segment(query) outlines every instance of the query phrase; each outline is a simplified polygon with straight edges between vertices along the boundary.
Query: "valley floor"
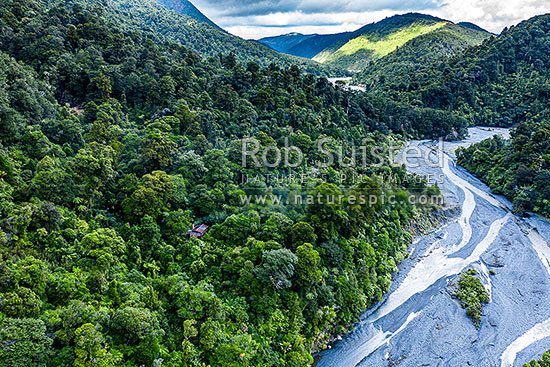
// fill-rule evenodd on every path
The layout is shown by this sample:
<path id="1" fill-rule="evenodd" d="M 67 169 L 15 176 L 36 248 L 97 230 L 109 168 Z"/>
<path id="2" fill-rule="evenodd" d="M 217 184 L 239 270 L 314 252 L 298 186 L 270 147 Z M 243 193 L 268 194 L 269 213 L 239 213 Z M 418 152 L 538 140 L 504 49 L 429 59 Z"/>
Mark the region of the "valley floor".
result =
<path id="1" fill-rule="evenodd" d="M 459 146 L 466 146 L 490 137 L 495 134 L 508 135 L 508 131 L 503 129 L 472 128 L 469 139 L 458 143 L 445 143 L 443 158 L 437 168 L 428 167 L 425 161 L 410 159 L 409 172 L 443 178 L 440 186 L 448 205 L 460 205 L 461 215 L 432 234 L 420 239 L 411 246 L 410 255 L 401 265 L 388 295 L 379 306 L 363 316 L 351 334 L 322 354 L 318 367 L 388 366 L 390 361 L 399 362 L 399 366 L 451 366 L 502 367 L 519 366 L 542 355 L 550 347 L 550 249 L 545 239 L 550 238 L 550 223 L 536 217 L 525 219 L 512 214 L 511 205 L 506 199 L 493 195 L 485 185 L 454 163 L 454 150 Z M 456 299 L 451 296 L 451 286 L 462 272 L 471 268 L 476 269 L 489 293 L 491 300 L 484 308 L 480 329 L 477 330 Z M 434 149 L 437 143 L 428 141 L 417 141 L 409 143 L 429 153 L 430 159 L 435 164 L 439 158 Z"/>

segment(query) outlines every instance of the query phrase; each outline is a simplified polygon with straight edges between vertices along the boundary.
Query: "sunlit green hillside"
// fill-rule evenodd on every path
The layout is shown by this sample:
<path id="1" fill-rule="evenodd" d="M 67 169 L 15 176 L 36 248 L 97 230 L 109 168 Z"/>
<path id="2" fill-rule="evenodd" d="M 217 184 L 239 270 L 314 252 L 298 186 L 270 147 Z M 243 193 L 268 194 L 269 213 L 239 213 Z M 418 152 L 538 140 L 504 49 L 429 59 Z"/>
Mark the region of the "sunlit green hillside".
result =
<path id="1" fill-rule="evenodd" d="M 415 23 L 408 25 L 382 37 L 375 35 L 365 34 L 351 40 L 335 51 L 328 49 L 315 56 L 313 60 L 323 63 L 333 63 L 343 65 L 348 69 L 357 70 L 361 70 L 367 65 L 369 61 L 377 59 L 387 55 L 408 42 L 418 37 L 432 32 L 450 23 L 442 21 L 433 24 Z"/>

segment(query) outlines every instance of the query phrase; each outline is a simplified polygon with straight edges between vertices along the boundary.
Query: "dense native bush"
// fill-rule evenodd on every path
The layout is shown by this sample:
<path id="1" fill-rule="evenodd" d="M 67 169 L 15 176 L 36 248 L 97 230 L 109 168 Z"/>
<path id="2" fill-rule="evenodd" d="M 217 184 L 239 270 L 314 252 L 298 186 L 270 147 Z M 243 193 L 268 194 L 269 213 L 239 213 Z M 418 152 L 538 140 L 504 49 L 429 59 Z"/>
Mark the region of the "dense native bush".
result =
<path id="1" fill-rule="evenodd" d="M 549 351 L 542 356 L 540 360 L 535 361 L 531 361 L 531 362 L 524 365 L 524 367 L 546 367 L 550 366 L 550 351 Z"/>
<path id="2" fill-rule="evenodd" d="M 486 182 L 495 193 L 505 195 L 513 202 L 515 211 L 519 213 L 532 212 L 548 217 L 550 212 L 550 124 L 548 119 L 543 117 L 540 122 L 538 118 L 528 122 L 522 123 L 512 131 L 512 141 L 505 141 L 498 137 L 476 144 L 466 149 L 462 149 L 457 152 L 458 163 L 466 168 Z"/>
<path id="3" fill-rule="evenodd" d="M 419 38 L 422 54 L 418 54 L 418 47 L 411 43 L 376 62 L 354 77 L 356 82 L 365 83 L 371 94 L 389 97 L 395 101 L 410 104 L 424 108 L 433 108 L 457 114 L 467 119 L 470 124 L 486 126 L 512 126 L 529 120 L 538 115 L 548 115 L 550 102 L 550 67 L 550 56 L 547 50 L 550 31 L 550 15 L 542 15 L 525 21 L 509 29 L 505 29 L 498 37 L 492 37 L 484 41 L 481 45 L 472 47 L 454 56 L 431 57 L 430 54 L 437 54 L 446 48 L 440 44 L 446 42 L 443 38 L 433 42 L 426 38 Z"/>
<path id="4" fill-rule="evenodd" d="M 479 328 L 481 320 L 482 310 L 483 305 L 489 302 L 489 297 L 487 291 L 479 279 L 476 277 L 477 273 L 474 269 L 471 269 L 461 275 L 458 284 L 458 289 L 455 294 L 456 298 L 461 301 L 462 307 L 466 309 L 467 314 L 472 320 L 475 326 Z"/>
<path id="5" fill-rule="evenodd" d="M 391 273 L 405 256 L 411 236 L 409 225 L 417 216 L 426 214 L 432 207 L 384 203 L 369 208 L 351 201 L 352 194 L 436 195 L 438 190 L 409 178 L 401 167 L 377 166 L 371 156 L 365 165 L 349 166 L 349 146 L 366 143 L 386 147 L 409 135 L 439 136 L 464 126 L 462 119 L 447 119 L 449 124 L 438 124 L 439 114 L 430 110 L 421 111 L 344 91 L 322 78 L 302 73 L 298 67 L 261 66 L 231 54 L 204 58 L 157 32 L 142 28 L 143 19 L 132 21 L 117 8 L 102 2 L 11 1 L 0 4 L 0 192 L 0 309 L 1 359 L 15 366 L 304 366 L 312 363 L 311 351 L 325 347 L 331 335 L 344 332 L 355 319 L 389 289 Z M 287 141 L 305 152 L 303 162 L 295 168 L 242 166 L 240 138 L 256 137 L 262 148 L 286 148 Z M 329 149 L 343 157 L 333 167 L 318 169 L 318 140 L 332 138 Z M 332 202 L 293 204 L 293 196 L 331 193 L 342 199 Z M 186 232 L 201 222 L 212 227 L 207 236 L 187 240 Z M 262 201 L 249 200 L 256 193 L 272 195 Z"/>

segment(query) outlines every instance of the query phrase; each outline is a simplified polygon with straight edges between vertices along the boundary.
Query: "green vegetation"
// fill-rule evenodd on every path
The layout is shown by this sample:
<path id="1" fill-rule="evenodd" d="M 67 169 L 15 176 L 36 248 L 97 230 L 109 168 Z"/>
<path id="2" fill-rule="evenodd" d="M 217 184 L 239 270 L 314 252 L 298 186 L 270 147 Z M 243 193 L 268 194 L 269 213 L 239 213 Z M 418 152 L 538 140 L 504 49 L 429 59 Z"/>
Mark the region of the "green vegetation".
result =
<path id="1" fill-rule="evenodd" d="M 234 53 L 239 61 L 244 63 L 253 61 L 264 67 L 269 66 L 272 62 L 285 67 L 297 65 L 306 71 L 319 75 L 324 75 L 341 72 L 331 67 L 321 65 L 312 61 L 291 56 L 281 54 L 259 43 L 242 39 L 211 25 L 197 14 L 189 11 L 189 7 L 183 7 L 179 0 L 116 0 L 108 3 L 109 11 L 105 12 L 105 17 L 121 28 L 130 31 L 134 28 L 139 28 L 146 34 L 171 42 L 176 42 L 190 50 L 197 52 L 203 57 L 216 57 L 220 54 Z M 91 4 L 97 3 L 99 7 L 106 8 L 101 0 L 91 0 Z M 50 3 L 55 3 L 55 0 L 46 0 Z"/>
<path id="2" fill-rule="evenodd" d="M 466 149 L 461 149 L 457 152 L 458 164 L 463 166 L 486 182 L 495 193 L 504 195 L 513 202 L 515 211 L 520 214 L 530 211 L 548 217 L 550 216 L 550 120 L 544 118 L 539 122 L 522 123 L 512 131 L 512 141 L 505 141 L 498 136 L 474 145 Z"/>
<path id="3" fill-rule="evenodd" d="M 540 360 L 536 361 L 532 361 L 524 365 L 524 367 L 549 367 L 550 365 L 550 351 L 549 351 L 543 355 Z"/>
<path id="4" fill-rule="evenodd" d="M 45 365 L 53 340 L 46 335 L 46 327 L 43 321 L 29 318 L 22 319 L 2 318 L 0 321 L 0 340 L 2 340 L 2 347 L 0 350 L 0 357 L 4 366 L 16 367 L 39 366 Z"/>
<path id="5" fill-rule="evenodd" d="M 207 24 L 213 27 L 222 30 L 218 26 L 207 17 L 194 6 L 190 1 L 186 0 L 156 0 L 161 4 L 167 8 L 174 11 L 187 16 L 196 20 L 199 22 Z"/>
<path id="6" fill-rule="evenodd" d="M 422 61 L 430 61 L 438 57 L 446 55 L 455 55 L 470 46 L 479 44 L 491 34 L 472 25 L 461 25 L 426 15 L 411 13 L 391 17 L 376 23 L 367 25 L 356 31 L 330 35 L 292 36 L 288 35 L 267 38 L 259 41 L 268 44 L 285 44 L 290 42 L 291 47 L 285 47 L 282 51 L 293 55 L 311 58 L 324 64 L 347 70 L 361 71 L 365 68 L 364 76 L 370 75 L 373 61 L 388 59 L 386 65 L 403 62 L 405 58 L 413 52 L 421 55 L 430 54 Z M 403 47 L 407 49 L 397 57 L 392 55 Z M 420 37 L 425 40 L 419 42 Z"/>
<path id="7" fill-rule="evenodd" d="M 455 56 L 439 58 L 430 63 L 412 65 L 414 69 L 389 68 L 391 75 L 378 71 L 373 78 L 368 72 L 360 73 L 354 77 L 354 83 L 367 83 L 368 92 L 378 96 L 388 97 L 397 102 L 427 108 L 431 108 L 456 113 L 465 118 L 473 125 L 492 126 L 510 126 L 535 118 L 539 120 L 548 114 L 550 97 L 548 80 L 550 76 L 550 57 L 546 50 L 550 32 L 550 14 L 533 18 L 505 31 L 498 37 L 492 37 L 478 46 L 474 46 Z"/>
<path id="8" fill-rule="evenodd" d="M 397 264 L 404 259 L 412 234 L 409 224 L 430 214 L 432 206 L 412 206 L 407 199 L 410 195 L 438 196 L 438 189 L 407 175 L 403 168 L 382 164 L 369 157 L 365 165 L 349 165 L 352 154 L 343 155 L 351 145 L 385 146 L 398 144 L 405 136 L 439 136 L 465 127 L 463 119 L 425 109 L 413 108 L 334 87 L 325 79 L 302 73 L 298 67 L 261 66 L 256 62 L 239 63 L 240 57 L 231 53 L 204 58 L 171 40 L 181 37 L 152 30 L 147 24 L 156 15 L 160 23 L 166 12 L 145 16 L 148 2 L 142 4 L 143 17 L 129 0 L 113 1 L 113 7 L 102 2 L 9 0 L 0 4 L 0 297 L 0 359 L 14 366 L 309 366 L 312 362 L 311 351 L 324 348 L 332 335 L 345 332 L 358 316 L 387 293 Z M 264 148 L 285 148 L 286 141 L 304 151 L 304 162 L 296 168 L 241 165 L 241 139 L 254 136 Z M 342 157 L 333 167 L 318 169 L 318 141 L 331 137 L 328 149 Z M 351 198 L 361 195 L 396 195 L 396 205 L 381 201 L 373 205 L 359 205 Z M 205 237 L 188 240 L 186 234 L 193 224 L 205 223 L 211 228 Z M 297 205 L 290 199 L 299 194 L 335 198 Z M 283 200 L 245 201 L 246 197 L 257 193 L 282 196 Z"/>
<path id="9" fill-rule="evenodd" d="M 427 65 L 438 64 L 439 59 L 459 54 L 466 48 L 480 44 L 489 37 L 488 33 L 475 30 L 448 23 L 442 27 L 423 35 L 418 36 L 384 57 L 369 63 L 365 70 L 356 75 L 355 79 L 368 86 L 372 92 L 378 92 L 385 89 L 386 81 L 396 85 L 409 78 Z"/>
<path id="10" fill-rule="evenodd" d="M 321 52 L 312 59 L 322 63 L 336 64 L 343 68 L 357 71 L 362 70 L 372 61 L 383 57 L 415 38 L 434 31 L 444 26 L 449 23 L 443 22 L 439 22 L 432 24 L 414 23 L 396 30 L 392 33 L 380 37 L 364 34 L 349 41 L 335 51 L 329 49 Z"/>
<path id="11" fill-rule="evenodd" d="M 489 303 L 489 297 L 487 292 L 480 280 L 476 277 L 477 273 L 474 269 L 471 269 L 461 275 L 458 284 L 458 289 L 455 295 L 461 302 L 462 307 L 466 309 L 467 314 L 472 320 L 477 328 L 480 326 L 482 310 L 483 305 Z"/>

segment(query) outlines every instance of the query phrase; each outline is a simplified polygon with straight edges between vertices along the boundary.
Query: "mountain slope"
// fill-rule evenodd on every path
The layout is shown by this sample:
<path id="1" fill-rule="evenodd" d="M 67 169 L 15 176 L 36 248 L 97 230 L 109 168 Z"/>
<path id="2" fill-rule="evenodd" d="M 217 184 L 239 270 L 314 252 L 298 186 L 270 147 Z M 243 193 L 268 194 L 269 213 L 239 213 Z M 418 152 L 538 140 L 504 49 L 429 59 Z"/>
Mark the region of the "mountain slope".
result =
<path id="1" fill-rule="evenodd" d="M 348 40 L 352 36 L 353 32 L 346 32 L 342 33 L 323 35 L 318 35 L 305 40 L 294 46 L 288 51 L 289 54 L 301 57 L 308 58 L 313 58 L 320 52 L 328 47 L 344 40 Z"/>
<path id="2" fill-rule="evenodd" d="M 550 120 L 544 120 L 539 122 L 523 122 L 512 132 L 512 141 L 505 141 L 496 137 L 457 151 L 457 163 L 464 167 L 487 183 L 495 194 L 505 195 L 512 202 L 517 213 L 533 212 L 550 218 Z"/>
<path id="3" fill-rule="evenodd" d="M 340 65 L 346 69 L 357 70 L 362 70 L 371 60 L 375 60 L 383 57 L 411 40 L 415 38 L 432 32 L 448 24 L 442 21 L 431 22 L 415 21 L 416 22 L 393 28 L 388 32 L 368 32 L 356 37 L 349 41 L 341 47 L 331 47 L 316 55 L 313 59 L 321 63 L 334 64 Z"/>
<path id="4" fill-rule="evenodd" d="M 282 54 L 256 42 L 248 41 L 196 20 L 186 15 L 178 13 L 168 9 L 154 0 L 110 0 L 109 5 L 113 8 L 107 14 L 112 22 L 119 24 L 124 27 L 133 26 L 153 33 L 157 36 L 162 36 L 167 40 L 178 42 L 185 47 L 199 53 L 203 56 L 211 56 L 216 57 L 220 54 L 234 53 L 238 61 L 257 61 L 262 67 L 274 63 L 280 66 L 298 65 L 304 70 L 317 74 L 326 74 L 329 68 L 323 66 L 313 61 Z M 92 0 L 92 2 L 99 2 L 99 0 Z"/>
<path id="5" fill-rule="evenodd" d="M 0 7 L 0 366 L 192 367 L 205 366 L 311 366 L 313 352 L 327 347 L 332 335 L 342 334 L 367 308 L 379 302 L 391 286 L 392 273 L 404 257 L 418 223 L 425 223 L 432 206 L 417 206 L 407 199 L 398 204 L 354 205 L 367 197 L 424 197 L 433 203 L 439 190 L 407 175 L 404 168 L 378 163 L 374 156 L 358 165 L 333 164 L 330 170 L 319 169 L 318 142 L 330 139 L 330 151 L 336 153 L 361 142 L 371 147 L 388 147 L 402 138 L 388 135 L 390 129 L 406 134 L 423 123 L 426 134 L 435 133 L 447 115 L 405 108 L 336 87 L 323 78 L 301 73 L 297 68 L 260 67 L 252 61 L 241 65 L 231 56 L 203 58 L 161 34 L 139 26 L 139 21 L 103 2 L 63 0 L 51 5 L 44 0 L 3 0 Z M 255 138 L 264 153 L 264 165 L 243 167 L 243 138 Z M 305 154 L 289 156 L 293 169 L 268 163 L 266 153 L 273 148 L 288 151 L 289 142 Z M 211 226 L 203 238 L 188 238 L 185 233 L 199 223 Z M 315 204 L 292 204 L 294 194 L 323 198 Z M 342 176 L 360 178 L 335 185 Z M 296 171 L 306 178 L 302 184 L 295 180 Z M 275 195 L 289 196 L 275 203 Z"/>
<path id="6" fill-rule="evenodd" d="M 467 38 L 466 45 L 479 44 L 484 38 L 488 37 L 488 32 L 472 30 L 435 17 L 418 14 L 407 14 L 389 18 L 378 23 L 364 27 L 356 32 L 352 39 L 342 45 L 336 44 L 324 50 L 314 57 L 315 61 L 357 71 L 364 69 L 370 62 L 384 57 L 400 47 L 417 38 L 433 33 L 432 38 L 436 39 L 439 36 L 447 35 L 438 31 L 444 28 L 462 35 L 456 38 L 461 41 Z M 419 53 L 424 53 L 425 49 L 419 49 Z M 417 43 L 417 47 L 422 46 L 422 43 Z M 448 44 L 451 39 L 446 36 Z M 462 47 L 463 42 L 457 44 Z"/>
<path id="7" fill-rule="evenodd" d="M 547 49 L 550 42 L 550 14 L 532 18 L 506 30 L 500 36 L 489 38 L 480 45 L 468 48 L 461 53 L 452 57 L 444 57 L 429 63 L 416 63 L 413 71 L 398 70 L 375 79 L 367 72 L 358 74 L 355 78 L 356 82 L 370 82 L 370 92 L 391 97 L 398 102 L 449 111 L 458 112 L 473 124 L 484 125 L 510 126 L 534 118 L 550 115 L 550 54 Z"/>
<path id="8" fill-rule="evenodd" d="M 306 35 L 298 33 L 291 33 L 283 35 L 270 37 L 267 37 L 257 40 L 257 42 L 261 43 L 279 52 L 286 53 L 293 47 L 302 42 L 310 38 L 317 36 L 316 34 L 310 35 Z"/>
<path id="9" fill-rule="evenodd" d="M 343 69 L 358 71 L 364 69 L 370 62 L 381 58 L 414 39 L 439 30 L 446 27 L 455 26 L 451 29 L 464 34 L 459 38 L 457 46 L 479 44 L 484 38 L 488 37 L 489 33 L 474 25 L 455 25 L 451 22 L 427 15 L 415 13 L 410 13 L 390 17 L 376 23 L 369 24 L 355 31 L 330 35 L 320 35 L 309 38 L 297 44 L 288 50 L 289 54 L 310 58 L 324 64 L 336 66 Z M 459 47 L 449 47 L 454 51 Z M 468 40 L 464 40 L 465 37 L 472 37 Z"/>
<path id="10" fill-rule="evenodd" d="M 160 4 L 169 9 L 190 17 L 198 21 L 199 22 L 207 24 L 215 28 L 222 29 L 207 17 L 188 0 L 157 0 Z"/>
<path id="11" fill-rule="evenodd" d="M 370 85 L 373 89 L 380 87 L 384 84 L 376 84 L 383 80 L 388 79 L 391 83 L 396 84 L 403 83 L 403 80 L 409 80 L 415 77 L 415 73 L 424 66 L 433 64 L 440 58 L 458 54 L 465 49 L 479 44 L 488 37 L 487 33 L 460 26 L 456 24 L 445 24 L 445 25 L 431 32 L 419 36 L 411 40 L 387 55 L 370 63 L 368 67 L 354 76 L 355 81 L 360 84 Z"/>

